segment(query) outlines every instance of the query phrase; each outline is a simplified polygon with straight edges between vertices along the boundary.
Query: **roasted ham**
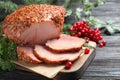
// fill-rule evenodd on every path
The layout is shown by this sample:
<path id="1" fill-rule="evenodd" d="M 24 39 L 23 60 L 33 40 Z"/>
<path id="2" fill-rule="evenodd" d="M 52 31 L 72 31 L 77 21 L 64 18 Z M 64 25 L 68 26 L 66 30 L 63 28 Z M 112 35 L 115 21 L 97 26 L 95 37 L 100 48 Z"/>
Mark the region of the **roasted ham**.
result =
<path id="1" fill-rule="evenodd" d="M 33 48 L 31 47 L 24 47 L 18 46 L 17 48 L 18 60 L 21 61 L 29 63 L 32 63 L 37 64 L 41 62 L 39 59 L 37 59 L 33 53 Z"/>
<path id="2" fill-rule="evenodd" d="M 11 40 L 19 44 L 20 45 L 27 44 L 31 45 L 40 44 L 44 44 L 47 40 L 57 38 L 59 38 L 61 30 L 62 30 L 62 26 L 64 21 L 65 11 L 65 9 L 59 6 L 51 5 L 42 4 L 38 5 L 33 4 L 33 5 L 24 6 L 24 7 L 17 9 L 17 10 L 6 17 L 3 22 L 2 29 L 3 34 L 9 38 Z"/>
<path id="3" fill-rule="evenodd" d="M 76 52 L 71 52 L 59 54 L 60 53 L 53 52 L 49 50 L 48 50 L 44 47 L 39 45 L 35 45 L 34 53 L 36 57 L 45 62 L 46 63 L 58 64 L 63 63 L 67 61 L 71 61 L 72 62 L 79 58 L 80 54 L 80 51 Z"/>
<path id="4" fill-rule="evenodd" d="M 56 39 L 48 40 L 45 45 L 51 50 L 57 52 L 65 52 L 76 51 L 80 50 L 80 49 L 83 45 L 85 43 L 85 39 L 80 38 L 76 37 L 73 37 L 69 35 L 63 34 L 61 34 L 59 39 Z"/>
<path id="5" fill-rule="evenodd" d="M 9 15 L 4 19 L 2 27 L 2 31 L 3 35 L 7 37 L 18 44 L 17 50 L 18 56 L 18 60 L 30 63 L 38 64 L 42 62 L 48 63 L 59 64 L 69 61 L 73 62 L 77 59 L 78 59 L 81 53 L 80 54 L 80 50 L 82 46 L 85 42 L 85 40 L 80 38 L 74 37 L 68 35 L 62 34 L 60 34 L 61 32 L 64 20 L 65 13 L 65 9 L 59 6 L 42 4 L 36 5 L 38 4 L 33 4 L 31 5 L 25 6 L 21 8 L 18 9 L 14 12 Z M 32 45 L 32 47 L 25 47 L 29 45 Z M 34 49 L 32 48 L 34 45 Z"/>

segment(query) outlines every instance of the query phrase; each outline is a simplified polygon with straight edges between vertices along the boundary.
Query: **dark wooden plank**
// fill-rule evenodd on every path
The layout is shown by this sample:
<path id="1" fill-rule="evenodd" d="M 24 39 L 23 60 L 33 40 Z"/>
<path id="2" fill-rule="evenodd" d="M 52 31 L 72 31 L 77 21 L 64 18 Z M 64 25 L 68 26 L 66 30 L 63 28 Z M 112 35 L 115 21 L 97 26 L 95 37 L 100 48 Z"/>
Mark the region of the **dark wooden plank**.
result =
<path id="1" fill-rule="evenodd" d="M 96 55 L 95 59 L 120 59 L 120 47 L 105 47 L 101 49 L 97 48 L 96 51 Z"/>
<path id="2" fill-rule="evenodd" d="M 105 22 L 107 18 L 108 20 L 110 18 L 116 20 L 118 22 L 120 22 L 119 18 L 120 19 L 119 17 L 120 13 L 119 14 L 120 10 L 120 5 L 119 7 L 120 3 L 120 0 L 105 0 L 107 1 L 104 5 L 100 6 L 99 7 L 94 9 L 93 12 L 93 16 L 98 17 L 98 18 L 104 20 Z M 95 1 L 97 0 L 93 0 L 91 1 Z"/>
<path id="3" fill-rule="evenodd" d="M 119 41 L 119 35 L 118 37 L 114 36 L 105 36 L 106 39 L 109 40 L 108 38 L 111 37 L 112 39 L 111 38 L 109 42 L 111 42 L 114 44 L 112 46 L 111 43 L 109 43 L 106 47 L 102 48 L 96 48 L 96 56 L 94 60 L 90 66 L 88 68 L 85 73 L 82 77 L 82 79 L 88 80 L 92 80 L 90 79 L 95 80 L 100 79 L 104 80 L 115 79 L 120 79 L 120 45 L 119 47 L 120 43 L 118 43 Z"/>
<path id="4" fill-rule="evenodd" d="M 113 46 L 119 47 L 120 45 L 120 36 L 106 36 L 103 38 L 107 41 L 107 45 L 105 46 L 110 47 L 115 47 Z"/>

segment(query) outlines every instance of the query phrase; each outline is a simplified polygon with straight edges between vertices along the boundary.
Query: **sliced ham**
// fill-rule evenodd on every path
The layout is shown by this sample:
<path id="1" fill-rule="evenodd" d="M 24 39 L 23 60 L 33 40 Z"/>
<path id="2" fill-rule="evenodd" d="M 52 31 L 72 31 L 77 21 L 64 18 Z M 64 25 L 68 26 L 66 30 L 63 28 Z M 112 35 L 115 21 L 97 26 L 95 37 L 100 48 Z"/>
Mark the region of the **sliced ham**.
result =
<path id="1" fill-rule="evenodd" d="M 29 47 L 24 47 L 18 46 L 17 48 L 18 60 L 20 61 L 24 61 L 25 62 L 37 64 L 41 62 L 39 59 L 37 59 L 33 53 L 33 48 Z"/>
<path id="2" fill-rule="evenodd" d="M 68 52 L 70 53 L 65 53 L 59 54 L 46 49 L 45 47 L 38 45 L 36 45 L 34 51 L 35 56 L 41 60 L 47 63 L 51 63 L 58 64 L 68 61 L 71 61 L 72 62 L 79 58 L 80 54 L 80 51 L 76 52 L 70 52 L 72 53 Z"/>
<path id="3" fill-rule="evenodd" d="M 85 39 L 80 38 L 76 37 L 73 37 L 65 34 L 61 34 L 59 39 L 56 39 L 48 40 L 45 45 L 51 50 L 57 52 L 63 52 L 76 51 L 80 50 L 80 49 L 85 42 Z"/>
<path id="4" fill-rule="evenodd" d="M 62 26 L 64 21 L 65 11 L 65 9 L 59 6 L 51 5 L 42 4 L 38 5 L 37 4 L 33 4 L 31 5 L 25 6 L 18 9 L 14 12 L 9 15 L 4 19 L 2 27 L 2 33 L 6 36 L 11 40 L 19 44 L 20 45 L 27 44 L 31 45 L 40 44 L 44 44 L 47 40 L 57 38 L 59 38 L 61 30 L 62 30 Z"/>

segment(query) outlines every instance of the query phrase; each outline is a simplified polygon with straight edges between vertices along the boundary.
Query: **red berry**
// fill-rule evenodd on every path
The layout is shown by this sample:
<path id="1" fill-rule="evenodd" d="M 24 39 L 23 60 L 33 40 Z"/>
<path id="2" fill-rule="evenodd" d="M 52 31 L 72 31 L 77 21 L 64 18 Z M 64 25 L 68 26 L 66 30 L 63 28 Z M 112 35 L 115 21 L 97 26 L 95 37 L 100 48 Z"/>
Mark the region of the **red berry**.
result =
<path id="1" fill-rule="evenodd" d="M 97 32 L 98 33 L 94 33 L 95 36 L 99 36 L 101 35 Z"/>
<path id="2" fill-rule="evenodd" d="M 86 41 L 86 43 L 89 43 L 89 38 L 87 37 L 85 37 Z"/>
<path id="3" fill-rule="evenodd" d="M 73 29 L 76 31 L 78 31 L 79 30 L 77 26 Z"/>
<path id="4" fill-rule="evenodd" d="M 89 54 L 90 50 L 89 48 L 85 48 L 84 52 L 85 54 Z"/>
<path id="5" fill-rule="evenodd" d="M 107 42 L 106 41 L 102 41 L 103 46 L 105 46 Z"/>
<path id="6" fill-rule="evenodd" d="M 98 38 L 95 36 L 93 36 L 92 39 L 94 41 Z"/>
<path id="7" fill-rule="evenodd" d="M 74 31 L 78 30 L 78 26 L 76 25 L 74 25 L 73 28 L 73 30 L 76 30 Z"/>
<path id="8" fill-rule="evenodd" d="M 103 47 L 103 43 L 99 43 L 98 47 L 99 45 L 99 48 L 101 48 Z"/>
<path id="9" fill-rule="evenodd" d="M 85 37 L 88 37 L 88 33 L 85 33 Z"/>
<path id="10" fill-rule="evenodd" d="M 76 36 L 76 34 L 74 33 L 72 33 L 71 36 Z"/>
<path id="11" fill-rule="evenodd" d="M 86 24 L 81 25 L 84 27 L 85 27 L 88 25 Z"/>
<path id="12" fill-rule="evenodd" d="M 99 28 L 95 28 L 94 31 L 97 32 L 99 31 Z"/>
<path id="13" fill-rule="evenodd" d="M 100 41 L 96 38 L 94 41 L 97 43 Z"/>
<path id="14" fill-rule="evenodd" d="M 73 33 L 71 34 L 72 36 L 81 37 L 87 37 L 90 39 L 86 39 L 86 43 L 90 42 L 88 41 L 91 40 L 95 41 L 98 45 L 100 47 L 102 47 L 106 45 L 106 41 L 102 41 L 103 37 L 101 35 L 101 30 L 100 32 L 99 28 L 95 28 L 95 29 L 90 28 L 90 27 L 87 23 L 86 21 L 80 21 L 82 22 L 77 22 L 68 30 Z M 99 43 L 100 42 L 102 43 Z"/>
<path id="15" fill-rule="evenodd" d="M 91 38 L 94 36 L 93 33 L 90 33 L 89 36 Z"/>
<path id="16" fill-rule="evenodd" d="M 70 32 L 75 30 L 74 29 L 72 26 L 70 29 L 69 27 L 69 30 Z"/>
<path id="17" fill-rule="evenodd" d="M 90 29 L 85 28 L 84 29 L 87 34 L 89 30 Z"/>
<path id="18" fill-rule="evenodd" d="M 85 24 L 87 24 L 87 21 L 83 20 L 82 22 Z"/>
<path id="19" fill-rule="evenodd" d="M 99 40 L 102 40 L 104 38 L 101 36 L 99 36 Z"/>
<path id="20" fill-rule="evenodd" d="M 83 20 L 81 23 L 80 21 L 80 25 L 83 26 L 84 24 Z"/>
<path id="21" fill-rule="evenodd" d="M 99 36 L 97 36 L 96 39 L 97 40 L 99 41 L 99 39 L 100 41 Z"/>
<path id="22" fill-rule="evenodd" d="M 81 30 L 84 28 L 81 26 L 80 25 L 78 29 Z"/>
<path id="23" fill-rule="evenodd" d="M 101 31 L 98 31 L 99 34 L 101 34 Z"/>
<path id="24" fill-rule="evenodd" d="M 86 26 L 87 29 L 90 30 L 90 26 Z"/>
<path id="25" fill-rule="evenodd" d="M 81 29 L 81 33 L 84 34 L 85 32 L 84 28 L 82 31 Z"/>
<path id="26" fill-rule="evenodd" d="M 91 34 L 92 32 L 92 30 L 90 28 L 88 31 L 88 34 Z"/>
<path id="27" fill-rule="evenodd" d="M 78 26 L 79 24 L 79 22 L 74 23 Z"/>
<path id="28" fill-rule="evenodd" d="M 71 26 L 74 28 L 76 28 L 76 25 Z"/>
<path id="29" fill-rule="evenodd" d="M 89 39 L 86 39 L 86 43 L 89 43 Z"/>
<path id="30" fill-rule="evenodd" d="M 81 36 L 81 32 L 76 33 L 79 35 L 77 36 Z"/>
<path id="31" fill-rule="evenodd" d="M 66 62 L 65 68 L 68 69 L 70 69 L 72 66 L 72 62 L 68 61 L 69 62 Z"/>

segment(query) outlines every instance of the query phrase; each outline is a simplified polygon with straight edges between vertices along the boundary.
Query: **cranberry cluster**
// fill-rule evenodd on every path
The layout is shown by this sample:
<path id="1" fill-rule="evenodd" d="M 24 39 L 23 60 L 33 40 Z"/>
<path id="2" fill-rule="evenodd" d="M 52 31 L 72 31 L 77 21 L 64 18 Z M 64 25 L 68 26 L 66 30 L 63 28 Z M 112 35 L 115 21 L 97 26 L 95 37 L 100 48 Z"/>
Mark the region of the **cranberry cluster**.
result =
<path id="1" fill-rule="evenodd" d="M 101 48 L 106 45 L 106 41 L 104 40 L 103 39 L 102 34 L 101 36 L 101 31 L 97 28 L 94 29 L 90 28 L 90 27 L 87 23 L 86 21 L 80 21 L 82 22 L 77 22 L 68 30 L 71 32 L 71 36 L 84 37 L 86 39 L 86 43 L 90 42 L 88 41 L 90 40 L 95 41 L 98 45 L 100 48 Z"/>

